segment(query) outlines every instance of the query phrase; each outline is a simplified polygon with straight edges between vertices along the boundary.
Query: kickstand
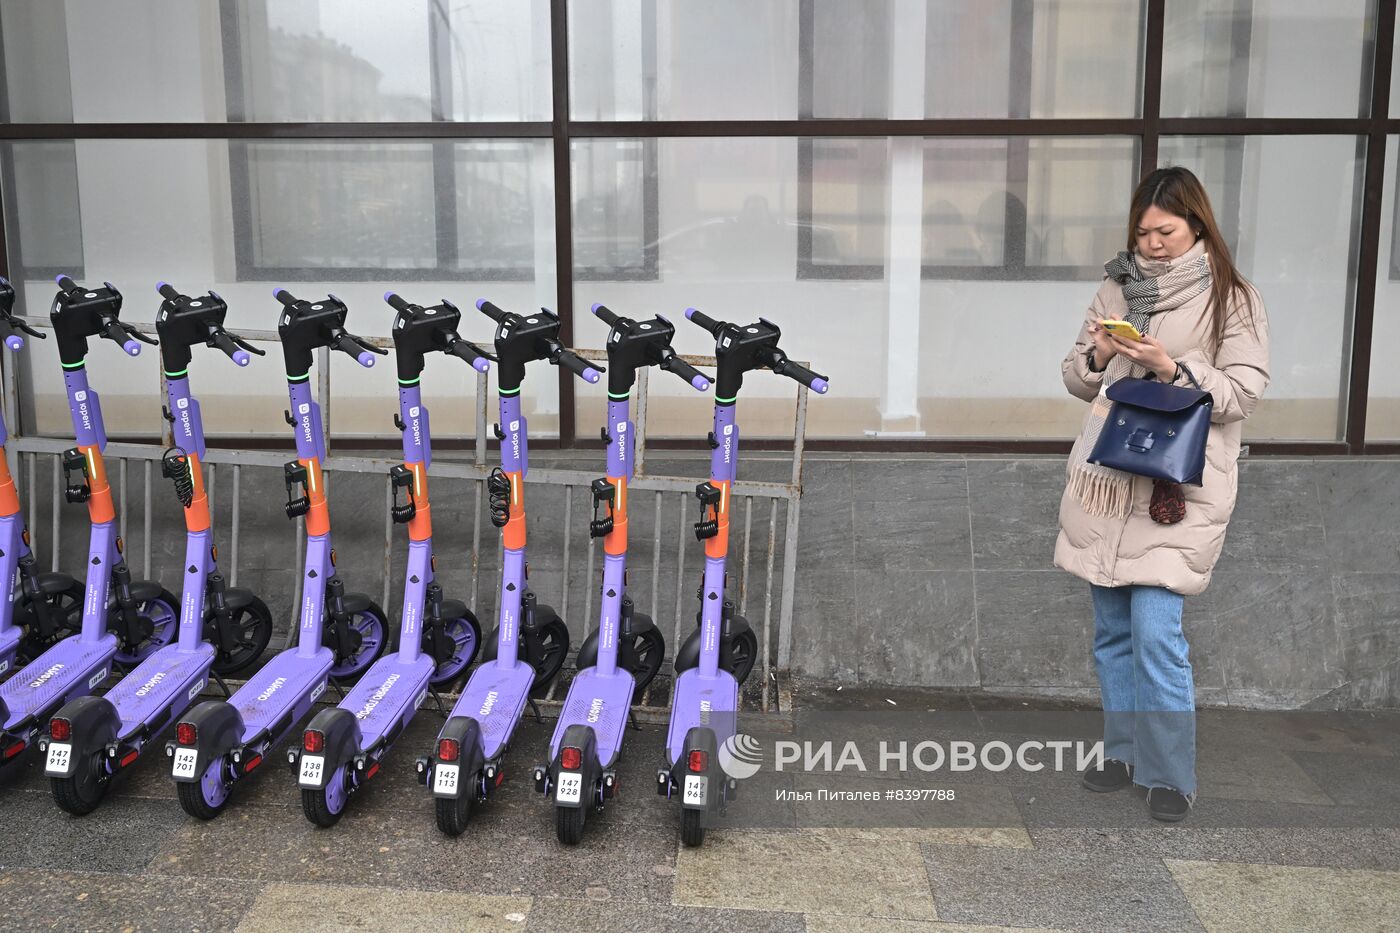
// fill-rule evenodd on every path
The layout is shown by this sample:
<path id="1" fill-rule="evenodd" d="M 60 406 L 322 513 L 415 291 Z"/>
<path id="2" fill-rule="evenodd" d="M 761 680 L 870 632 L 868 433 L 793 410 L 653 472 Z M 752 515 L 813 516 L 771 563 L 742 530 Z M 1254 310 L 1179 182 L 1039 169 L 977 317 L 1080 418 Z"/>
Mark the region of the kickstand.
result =
<path id="1" fill-rule="evenodd" d="M 540 724 L 544 724 L 540 710 L 534 698 L 528 698 L 528 702 L 534 715 L 536 722 Z"/>
<path id="2" fill-rule="evenodd" d="M 215 671 L 211 670 L 210 673 L 221 689 L 224 693 L 226 699 L 231 699 L 232 693 L 228 686 L 219 674 Z"/>
<path id="3" fill-rule="evenodd" d="M 446 710 L 441 696 L 437 689 L 430 685 L 429 690 L 430 694 L 433 698 L 437 706 L 439 712 L 445 720 L 449 717 Z"/>
<path id="4" fill-rule="evenodd" d="M 636 731 L 640 731 L 640 726 L 635 715 L 635 711 L 629 708 L 628 716 L 631 727 Z"/>

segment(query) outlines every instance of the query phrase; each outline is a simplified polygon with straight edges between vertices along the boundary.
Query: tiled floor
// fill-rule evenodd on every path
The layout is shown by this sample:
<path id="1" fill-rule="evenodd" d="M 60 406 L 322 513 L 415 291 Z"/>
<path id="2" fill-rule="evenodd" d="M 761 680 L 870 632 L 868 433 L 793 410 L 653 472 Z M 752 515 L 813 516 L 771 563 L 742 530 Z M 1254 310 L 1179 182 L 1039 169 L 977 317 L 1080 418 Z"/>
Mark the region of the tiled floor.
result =
<path id="1" fill-rule="evenodd" d="M 834 827 L 792 817 L 714 828 L 700 850 L 679 846 L 675 810 L 650 790 L 665 733 L 654 725 L 631 734 L 620 781 L 624 796 L 601 815 L 591 815 L 582 845 L 570 851 L 554 841 L 551 811 L 522 779 L 510 781 L 475 814 L 466 836 L 448 840 L 434 829 L 429 798 L 411 779 L 411 758 L 430 743 L 439 719 L 426 708 L 377 777 L 333 830 L 317 830 L 303 818 L 290 774 L 272 767 L 239 789 L 230 810 L 209 824 L 186 818 L 172 798 L 162 756 L 141 762 L 96 814 L 76 820 L 56 810 L 35 762 L 24 764 L 0 786 L 0 895 L 5 927 L 108 930 L 469 930 L 664 931 L 736 929 L 833 933 L 1017 930 L 1400 930 L 1400 714 L 1201 714 L 1201 790 L 1196 811 L 1177 827 L 1153 823 L 1134 791 L 1102 796 L 1081 791 L 1069 773 L 959 780 L 967 825 Z M 900 705 L 964 713 L 960 728 L 978 720 L 980 700 L 902 692 Z M 526 722 L 511 755 L 517 774 L 542 756 L 551 726 Z M 900 787 L 888 778 L 870 777 L 871 787 Z M 764 795 L 770 786 L 755 782 L 749 796 Z"/>

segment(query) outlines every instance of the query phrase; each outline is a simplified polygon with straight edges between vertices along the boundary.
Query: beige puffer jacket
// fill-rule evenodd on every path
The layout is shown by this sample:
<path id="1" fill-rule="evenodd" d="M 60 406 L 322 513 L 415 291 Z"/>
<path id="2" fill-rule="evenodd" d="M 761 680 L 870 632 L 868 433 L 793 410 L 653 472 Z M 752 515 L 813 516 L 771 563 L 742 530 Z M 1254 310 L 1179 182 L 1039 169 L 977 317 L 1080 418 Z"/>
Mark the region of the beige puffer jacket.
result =
<path id="1" fill-rule="evenodd" d="M 1253 327 L 1233 308 L 1219 346 L 1215 348 L 1208 306 L 1209 290 L 1177 308 L 1154 315 L 1150 332 L 1174 359 L 1190 368 L 1203 389 L 1213 396 L 1212 427 L 1208 438 L 1203 486 L 1183 486 L 1187 505 L 1185 520 L 1173 525 L 1156 524 L 1147 513 L 1153 488 L 1150 478 L 1133 477 L 1133 505 L 1127 518 L 1087 514 L 1069 491 L 1062 496 L 1059 533 L 1054 556 L 1055 565 L 1099 586 L 1156 585 L 1186 596 L 1205 591 L 1223 547 L 1226 530 L 1235 504 L 1242 422 L 1252 413 L 1269 381 L 1268 326 L 1263 303 L 1251 289 Z M 1061 365 L 1064 382 L 1070 393 L 1089 403 L 1101 390 L 1104 374 L 1089 371 L 1086 354 L 1092 343 L 1087 326 L 1100 318 L 1125 318 L 1127 309 L 1119 283 L 1105 278 L 1088 310 L 1075 344 Z M 1142 263 L 1144 273 L 1153 274 L 1194 257 L 1195 249 L 1171 263 Z M 1178 384 L 1190 385 L 1184 376 Z"/>

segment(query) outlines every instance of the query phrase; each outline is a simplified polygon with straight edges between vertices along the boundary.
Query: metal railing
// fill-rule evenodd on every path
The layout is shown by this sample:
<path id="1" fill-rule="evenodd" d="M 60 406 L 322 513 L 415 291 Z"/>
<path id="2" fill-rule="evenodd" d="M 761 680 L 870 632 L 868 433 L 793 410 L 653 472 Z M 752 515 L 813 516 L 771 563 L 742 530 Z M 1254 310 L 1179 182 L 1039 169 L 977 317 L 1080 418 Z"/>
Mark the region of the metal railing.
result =
<path id="1" fill-rule="evenodd" d="M 808 388 L 797 386 L 790 481 L 783 483 L 738 480 L 731 489 L 737 507 L 731 528 L 742 522 L 742 539 L 731 530 L 730 578 L 739 580 L 734 596 L 738 614 L 746 616 L 756 591 L 762 599 L 761 621 L 750 620 L 758 640 L 759 657 L 743 692 L 744 708 L 785 714 L 791 711 L 789 678 Z M 694 627 L 694 584 L 686 586 L 686 557 L 697 548 L 690 521 L 695 485 L 705 477 L 653 476 L 645 472 L 650 373 L 642 368 L 637 379 L 635 474 L 628 487 L 634 519 L 644 507 L 642 493 L 653 493 L 649 599 L 655 623 L 668 637 L 668 651 L 676 651 Z M 490 465 L 487 458 L 489 392 L 487 375 L 476 372 L 475 445 L 469 460 L 435 455 L 428 472 L 430 477 L 468 482 L 474 504 L 470 540 L 470 590 L 468 604 L 489 631 L 497 615 L 499 592 L 492 582 L 489 612 L 482 594 L 482 523 Z M 595 577 L 595 538 L 587 538 L 583 592 L 575 594 L 570 573 L 576 553 L 573 506 L 577 493 L 587 497 L 592 480 L 603 473 L 601 461 L 597 470 L 530 468 L 527 486 L 563 487 L 561 617 L 568 621 L 570 607 L 581 608 L 584 633 L 591 629 L 601 576 Z M 47 545 L 53 570 L 59 570 L 63 529 L 61 452 L 73 445 L 69 438 L 15 435 L 6 446 L 20 458 L 15 470 L 36 554 L 40 554 L 39 462 L 46 459 L 51 464 Z M 358 456 L 332 453 L 330 351 L 322 348 L 318 356 L 319 398 L 327 441 L 328 498 L 334 503 L 330 480 L 337 474 L 377 474 L 385 479 L 384 532 L 379 570 L 383 605 L 392 620 L 398 601 L 391 598 L 395 528 L 389 511 L 394 496 L 387 471 L 402 460 L 392 455 Z M 269 482 L 280 490 L 283 465 L 291 455 L 290 451 L 210 448 L 204 460 L 211 514 L 226 471 L 231 485 L 230 545 L 226 563 L 230 586 L 238 583 L 245 469 L 274 471 Z M 121 530 L 127 532 L 132 464 L 140 464 L 143 488 L 141 571 L 148 580 L 152 572 L 152 469 L 170 443 L 168 426 L 161 443 L 109 443 L 104 454 L 110 476 L 116 466 L 114 490 Z M 663 617 L 662 557 L 666 547 L 663 511 L 670 496 L 676 510 L 674 600 L 664 600 L 672 614 L 669 632 Z M 652 719 L 667 714 L 671 657 L 640 700 L 638 716 Z M 7 424 L 16 426 L 20 386 L 14 365 L 5 366 Z M 295 637 L 301 594 L 301 574 L 296 572 L 287 644 Z M 300 569 L 305 545 L 304 520 L 295 521 L 295 557 L 288 570 Z M 753 530 L 758 512 L 762 586 L 754 580 Z M 461 544 L 435 527 L 435 551 L 444 555 Z M 276 332 L 239 330 L 239 335 L 253 341 L 277 343 Z M 561 700 L 569 677 L 555 678 L 543 700 Z M 631 566 L 642 567 L 646 548 L 633 539 L 628 550 Z M 684 356 L 695 367 L 714 367 L 714 357 Z M 603 351 L 575 350 L 587 360 L 606 360 Z M 785 514 L 781 549 L 778 540 L 779 504 Z M 780 591 L 774 594 L 773 581 L 781 559 Z M 538 560 L 540 544 L 530 542 L 530 556 Z M 633 588 L 632 596 L 640 611 L 646 605 Z M 371 338 L 371 343 L 390 348 L 388 339 Z M 776 633 L 773 628 L 774 595 L 778 600 Z M 497 534 L 496 566 L 504 545 Z M 570 672 L 577 645 L 573 645 L 566 671 Z M 32 326 L 49 326 L 48 321 L 30 320 Z M 165 404 L 163 378 L 158 406 Z M 154 332 L 153 325 L 137 324 L 143 331 Z"/>

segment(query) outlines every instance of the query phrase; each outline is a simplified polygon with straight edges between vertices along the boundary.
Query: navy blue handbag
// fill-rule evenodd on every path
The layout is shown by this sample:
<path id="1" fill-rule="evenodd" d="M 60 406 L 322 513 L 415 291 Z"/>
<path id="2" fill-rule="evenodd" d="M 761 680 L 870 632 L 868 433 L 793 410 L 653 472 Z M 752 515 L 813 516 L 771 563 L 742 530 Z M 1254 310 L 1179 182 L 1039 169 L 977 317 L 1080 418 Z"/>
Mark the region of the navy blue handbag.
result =
<path id="1" fill-rule="evenodd" d="M 1158 480 L 1200 486 L 1202 482 L 1213 401 L 1211 394 L 1203 391 L 1191 371 L 1182 365 L 1182 370 L 1197 388 L 1190 388 L 1137 378 L 1120 379 L 1108 387 L 1105 395 L 1113 403 L 1096 444 L 1088 459 L 1091 463 Z"/>

